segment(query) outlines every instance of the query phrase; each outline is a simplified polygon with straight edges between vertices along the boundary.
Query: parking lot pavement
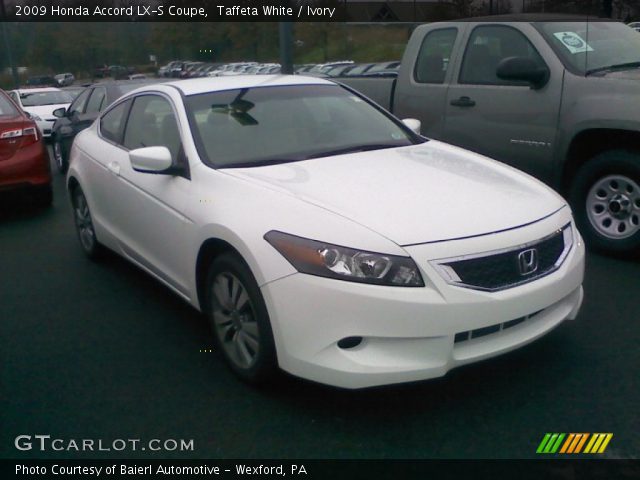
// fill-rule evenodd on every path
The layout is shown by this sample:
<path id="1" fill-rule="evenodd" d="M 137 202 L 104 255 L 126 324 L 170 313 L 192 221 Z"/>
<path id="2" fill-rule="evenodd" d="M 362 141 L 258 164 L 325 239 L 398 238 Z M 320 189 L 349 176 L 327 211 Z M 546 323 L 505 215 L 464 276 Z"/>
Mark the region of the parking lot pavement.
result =
<path id="1" fill-rule="evenodd" d="M 203 318 L 152 278 L 112 254 L 99 265 L 84 259 L 76 240 L 62 177 L 56 173 L 54 206 L 47 210 L 16 209 L 3 199 L 0 208 L 0 395 L 1 456 L 5 458 L 110 458 L 114 457 L 183 458 L 489 458 L 535 457 L 535 450 L 545 432 L 610 432 L 614 434 L 605 456 L 638 458 L 640 450 L 640 419 L 638 414 L 640 353 L 640 265 L 589 254 L 583 311 L 576 321 L 567 322 L 542 339 L 518 351 L 454 371 L 442 379 L 410 385 L 353 392 L 337 390 L 286 377 L 267 388 L 255 389 L 238 382 L 224 366 L 216 353 L 201 352 L 213 346 Z M 16 451 L 14 437 L 25 434 L 67 439 L 194 439 L 193 452 L 134 452 Z"/>

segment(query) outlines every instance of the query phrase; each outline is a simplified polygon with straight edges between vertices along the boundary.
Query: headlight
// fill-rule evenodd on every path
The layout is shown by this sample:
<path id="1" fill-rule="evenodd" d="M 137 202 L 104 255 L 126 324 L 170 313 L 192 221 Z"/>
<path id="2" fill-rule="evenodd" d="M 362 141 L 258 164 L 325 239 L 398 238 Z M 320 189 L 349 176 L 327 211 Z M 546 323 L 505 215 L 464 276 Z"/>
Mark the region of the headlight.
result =
<path id="1" fill-rule="evenodd" d="M 31 113 L 30 115 L 29 113 L 30 118 L 35 121 L 43 121 L 41 117 L 35 114 Z"/>
<path id="2" fill-rule="evenodd" d="M 349 248 L 303 238 L 276 231 L 270 231 L 263 237 L 300 272 L 313 275 L 357 282 L 393 286 L 420 287 L 426 286 L 415 263 L 410 257 L 406 257 L 356 250 Z"/>

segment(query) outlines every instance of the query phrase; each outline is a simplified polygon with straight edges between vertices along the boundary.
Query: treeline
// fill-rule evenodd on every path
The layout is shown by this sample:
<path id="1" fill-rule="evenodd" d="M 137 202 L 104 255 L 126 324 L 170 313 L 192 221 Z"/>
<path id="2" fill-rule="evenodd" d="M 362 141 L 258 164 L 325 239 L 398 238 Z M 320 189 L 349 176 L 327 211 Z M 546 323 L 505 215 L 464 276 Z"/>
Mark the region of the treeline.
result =
<path id="1" fill-rule="evenodd" d="M 28 66 L 30 74 L 58 73 L 62 71 L 89 73 L 98 65 L 111 65 L 140 66 L 150 64 L 150 55 L 155 55 L 159 64 L 175 59 L 199 60 L 215 62 L 245 60 L 265 62 L 279 61 L 278 23 L 167 23 L 91 23 L 87 22 L 63 23 L 46 22 L 42 23 L 5 23 L 14 66 Z M 404 25 L 387 25 L 357 26 L 342 24 L 312 23 L 294 24 L 294 56 L 297 63 L 320 62 L 336 58 L 349 58 L 359 61 L 380 61 L 398 59 L 402 52 L 411 28 Z M 9 66 L 9 56 L 4 42 L 0 37 L 0 65 L 3 71 Z"/>

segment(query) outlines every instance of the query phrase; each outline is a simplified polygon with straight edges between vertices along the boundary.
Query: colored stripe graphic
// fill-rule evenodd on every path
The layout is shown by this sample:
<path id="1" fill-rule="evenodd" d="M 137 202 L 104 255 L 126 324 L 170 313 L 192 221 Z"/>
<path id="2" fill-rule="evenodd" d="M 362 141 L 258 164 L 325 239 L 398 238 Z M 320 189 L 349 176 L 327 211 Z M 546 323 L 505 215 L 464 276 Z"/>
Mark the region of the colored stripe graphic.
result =
<path id="1" fill-rule="evenodd" d="M 550 433 L 546 433 L 538 447 L 536 451 L 536 453 L 543 453 L 544 448 L 548 441 L 551 436 L 551 434 Z"/>
<path id="2" fill-rule="evenodd" d="M 538 447 L 535 453 L 542 454 L 553 454 L 557 453 L 564 454 L 578 454 L 582 453 L 589 454 L 602 454 L 606 449 L 613 436 L 613 433 L 596 433 L 592 434 L 586 433 L 546 433 L 543 438 Z"/>
<path id="3" fill-rule="evenodd" d="M 552 454 L 556 453 L 562 442 L 566 434 L 564 433 L 546 433 L 538 447 L 536 453 Z"/>
<path id="4" fill-rule="evenodd" d="M 567 450 L 573 441 L 575 437 L 575 435 L 574 433 L 570 433 L 567 439 L 561 449 L 559 453 L 561 453 L 563 454 L 567 452 Z"/>
<path id="5" fill-rule="evenodd" d="M 592 438 L 586 448 L 584 453 L 598 454 L 603 453 L 608 445 L 613 435 L 612 433 L 596 433 L 598 434 L 593 434 Z"/>
<path id="6" fill-rule="evenodd" d="M 580 434 L 582 435 L 580 440 L 574 452 L 575 453 L 581 453 L 581 451 L 589 435 L 588 433 L 583 433 L 585 434 Z"/>

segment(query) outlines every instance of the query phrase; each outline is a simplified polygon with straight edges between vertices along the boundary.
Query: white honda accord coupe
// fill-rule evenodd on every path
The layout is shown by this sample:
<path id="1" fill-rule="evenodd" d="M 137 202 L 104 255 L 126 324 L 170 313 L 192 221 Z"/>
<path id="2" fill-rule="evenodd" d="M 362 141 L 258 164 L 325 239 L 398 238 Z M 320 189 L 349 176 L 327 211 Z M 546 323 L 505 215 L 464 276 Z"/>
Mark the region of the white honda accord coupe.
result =
<path id="1" fill-rule="evenodd" d="M 400 121 L 350 89 L 322 79 L 297 76 L 240 76 L 186 80 L 142 87 L 120 98 L 74 141 L 67 181 L 81 247 L 89 257 L 96 257 L 106 247 L 129 259 L 208 317 L 219 350 L 232 370 L 245 381 L 263 382 L 280 369 L 303 378 L 345 388 L 359 388 L 440 377 L 454 367 L 501 354 L 531 342 L 578 313 L 583 299 L 584 246 L 565 200 L 544 185 L 526 174 L 476 154 L 420 136 L 418 120 Z"/>

